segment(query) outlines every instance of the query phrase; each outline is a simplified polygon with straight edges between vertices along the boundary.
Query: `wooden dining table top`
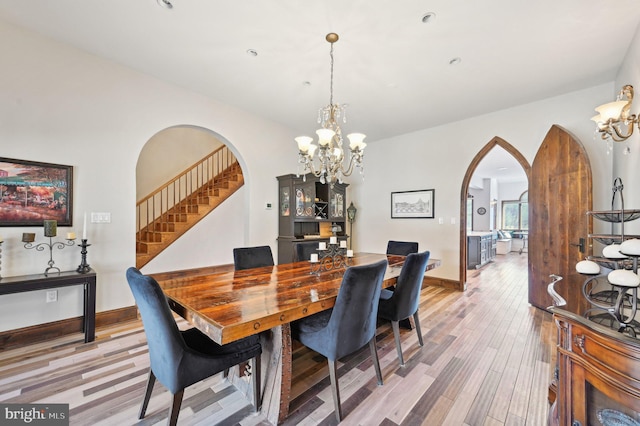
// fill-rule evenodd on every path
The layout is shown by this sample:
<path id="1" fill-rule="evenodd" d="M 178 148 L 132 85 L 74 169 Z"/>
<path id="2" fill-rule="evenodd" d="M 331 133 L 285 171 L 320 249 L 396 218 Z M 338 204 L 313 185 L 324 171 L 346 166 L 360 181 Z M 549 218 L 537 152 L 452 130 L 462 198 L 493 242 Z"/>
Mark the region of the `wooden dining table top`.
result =
<path id="1" fill-rule="evenodd" d="M 225 344 L 313 314 L 333 307 L 337 296 L 345 269 L 343 268 L 312 274 L 309 261 L 292 263 L 235 271 L 233 264 L 151 274 L 158 282 L 168 299 L 171 309 L 219 344 Z M 394 286 L 404 262 L 405 256 L 365 253 L 357 253 L 350 261 L 350 266 L 365 265 L 387 258 L 389 265 L 384 276 L 383 287 Z M 440 266 L 440 260 L 430 259 L 427 270 Z"/>

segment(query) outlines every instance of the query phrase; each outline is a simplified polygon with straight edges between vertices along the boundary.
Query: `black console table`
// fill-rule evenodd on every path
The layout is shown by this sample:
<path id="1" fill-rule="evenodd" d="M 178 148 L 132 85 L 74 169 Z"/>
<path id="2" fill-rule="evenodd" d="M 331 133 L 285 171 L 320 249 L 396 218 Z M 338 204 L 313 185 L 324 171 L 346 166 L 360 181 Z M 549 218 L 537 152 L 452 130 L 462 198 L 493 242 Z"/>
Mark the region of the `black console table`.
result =
<path id="1" fill-rule="evenodd" d="M 96 293 L 96 285 L 97 277 L 95 271 L 91 270 L 84 274 L 73 271 L 68 271 L 50 275 L 38 274 L 0 278 L 0 295 L 10 294 L 63 287 L 81 285 L 84 287 L 84 309 L 83 330 L 85 334 L 85 343 L 95 340 Z"/>

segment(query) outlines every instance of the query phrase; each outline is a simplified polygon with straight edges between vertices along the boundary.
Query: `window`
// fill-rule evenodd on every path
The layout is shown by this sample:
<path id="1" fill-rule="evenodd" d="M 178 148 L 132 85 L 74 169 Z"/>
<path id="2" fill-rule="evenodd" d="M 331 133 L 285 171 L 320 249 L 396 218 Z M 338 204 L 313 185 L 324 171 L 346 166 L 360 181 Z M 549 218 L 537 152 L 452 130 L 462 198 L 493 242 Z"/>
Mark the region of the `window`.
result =
<path id="1" fill-rule="evenodd" d="M 473 229 L 473 198 L 472 196 L 468 196 L 467 200 L 466 219 L 466 225 L 467 231 L 472 231 Z"/>
<path id="2" fill-rule="evenodd" d="M 518 200 L 502 201 L 502 229 L 511 230 L 528 230 L 528 191 L 525 191 Z"/>

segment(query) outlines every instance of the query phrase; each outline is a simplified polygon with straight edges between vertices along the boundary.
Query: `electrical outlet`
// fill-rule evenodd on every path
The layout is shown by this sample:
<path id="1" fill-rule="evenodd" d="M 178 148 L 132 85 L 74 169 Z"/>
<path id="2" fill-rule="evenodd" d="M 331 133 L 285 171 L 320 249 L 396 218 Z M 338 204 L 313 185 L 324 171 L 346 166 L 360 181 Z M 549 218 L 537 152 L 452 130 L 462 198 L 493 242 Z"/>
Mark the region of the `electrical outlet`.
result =
<path id="1" fill-rule="evenodd" d="M 266 203 L 265 208 L 267 210 L 272 210 L 272 203 Z"/>
<path id="2" fill-rule="evenodd" d="M 438 223 L 441 225 L 444 224 L 444 219 L 443 217 L 439 217 L 438 219 Z"/>
<path id="3" fill-rule="evenodd" d="M 56 302 L 57 300 L 57 290 L 51 290 L 46 292 L 46 303 Z"/>

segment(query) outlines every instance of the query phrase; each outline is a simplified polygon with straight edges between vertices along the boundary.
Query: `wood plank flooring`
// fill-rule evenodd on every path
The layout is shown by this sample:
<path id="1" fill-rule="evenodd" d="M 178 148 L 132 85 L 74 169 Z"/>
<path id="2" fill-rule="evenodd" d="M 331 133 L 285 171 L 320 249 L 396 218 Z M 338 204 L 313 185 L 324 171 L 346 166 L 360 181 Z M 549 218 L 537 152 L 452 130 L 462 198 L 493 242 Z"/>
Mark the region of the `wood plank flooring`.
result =
<path id="1" fill-rule="evenodd" d="M 421 349 L 414 330 L 401 330 L 406 367 L 399 367 L 390 324 L 379 324 L 377 344 L 385 385 L 377 386 L 368 347 L 342 360 L 339 367 L 339 380 L 345 425 L 536 425 L 545 425 L 548 410 L 547 391 L 555 361 L 556 330 L 550 314 L 527 305 L 527 257 L 513 252 L 476 271 L 469 271 L 468 290 L 463 293 L 436 287 L 427 287 L 422 292 L 420 316 L 425 345 Z M 138 422 L 137 417 L 149 365 L 148 353 L 141 322 L 134 322 L 97 330 L 97 341 L 84 344 L 80 333 L 46 342 L 0 352 L 0 403 L 70 403 L 70 425 L 143 425 L 166 424 L 170 394 L 157 382 L 145 419 Z M 218 374 L 186 390 L 179 421 L 180 425 L 267 425 L 263 416 L 252 413 L 249 401 Z M 325 358 L 301 346 L 294 353 L 294 379 L 290 415 L 285 425 L 331 425 L 336 424 Z"/>

